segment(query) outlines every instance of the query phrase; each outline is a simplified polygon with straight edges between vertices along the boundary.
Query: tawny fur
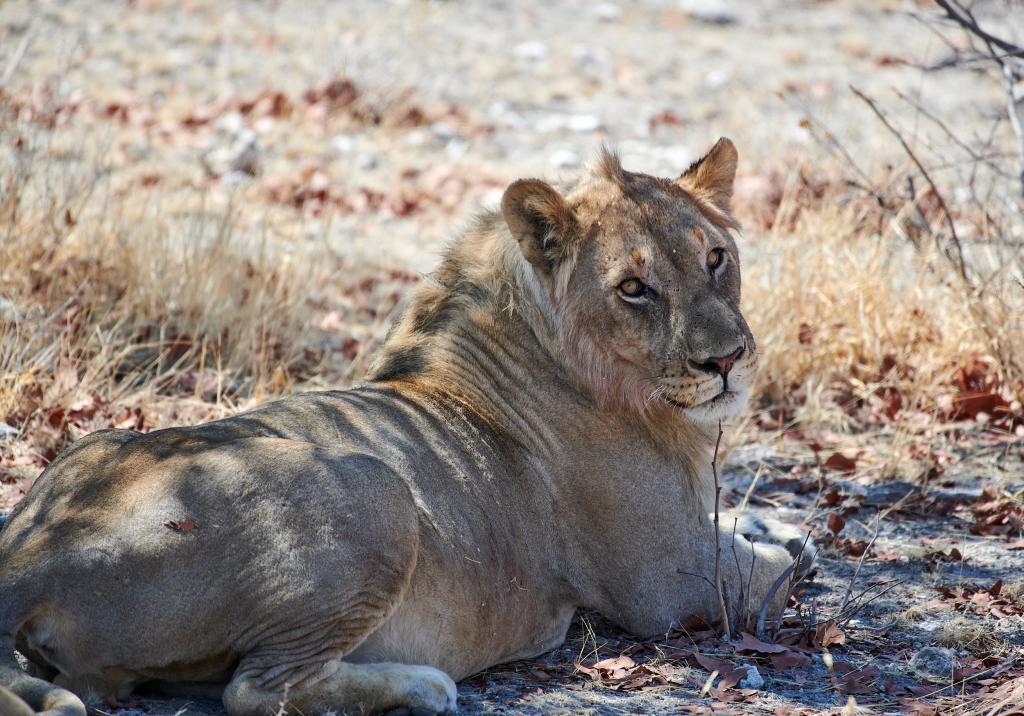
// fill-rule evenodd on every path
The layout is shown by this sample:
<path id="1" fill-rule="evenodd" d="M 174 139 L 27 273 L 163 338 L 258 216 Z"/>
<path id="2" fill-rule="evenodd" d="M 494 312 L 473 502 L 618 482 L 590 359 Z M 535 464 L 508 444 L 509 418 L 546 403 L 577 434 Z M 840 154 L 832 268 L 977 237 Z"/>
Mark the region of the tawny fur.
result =
<path id="1" fill-rule="evenodd" d="M 418 288 L 387 341 L 365 385 L 351 390 L 298 395 L 224 421 L 152 432 L 104 431 L 78 441 L 42 474 L 0 535 L 0 687 L 53 716 L 84 714 L 72 691 L 86 699 L 122 697 L 146 681 L 220 686 L 231 716 L 274 712 L 286 689 L 295 712 L 371 712 L 393 708 L 453 709 L 456 680 L 499 662 L 536 655 L 561 643 L 576 608 L 594 608 L 639 636 L 658 634 L 694 615 L 715 623 L 721 616 L 709 579 L 714 559 L 710 465 L 717 424 L 740 409 L 756 360 L 756 346 L 739 309 L 739 263 L 729 206 L 736 152 L 726 140 L 676 180 L 627 172 L 608 151 L 576 184 L 560 191 L 538 180 L 516 181 L 505 194 L 501 214 L 488 214 L 451 246 L 436 274 Z M 731 594 L 746 592 L 745 605 L 758 605 L 791 559 L 785 549 L 735 540 L 725 531 L 723 576 Z M 56 686 L 21 671 L 12 653 L 16 645 Z M 726 377 L 708 370 L 709 359 L 741 355 Z M 643 281 L 650 291 L 634 297 L 622 293 L 625 280 Z M 712 271 L 710 250 L 725 252 L 721 267 Z M 734 625 L 752 615 L 733 613 Z"/>

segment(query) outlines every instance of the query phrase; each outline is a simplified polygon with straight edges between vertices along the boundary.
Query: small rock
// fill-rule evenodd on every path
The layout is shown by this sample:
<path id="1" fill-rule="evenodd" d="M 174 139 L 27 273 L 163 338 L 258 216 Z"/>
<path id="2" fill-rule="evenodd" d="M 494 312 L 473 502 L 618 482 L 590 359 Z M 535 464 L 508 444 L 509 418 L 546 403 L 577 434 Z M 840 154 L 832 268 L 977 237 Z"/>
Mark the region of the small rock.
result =
<path id="1" fill-rule="evenodd" d="M 576 168 L 580 166 L 582 162 L 581 157 L 574 151 L 567 149 L 560 149 L 551 154 L 549 158 L 549 162 L 552 167 L 558 169 L 565 169 Z"/>
<path id="2" fill-rule="evenodd" d="M 357 169 L 364 170 L 371 170 L 377 167 L 378 163 L 376 156 L 368 152 L 361 152 L 354 158 L 354 164 Z"/>
<path id="3" fill-rule="evenodd" d="M 724 26 L 736 24 L 738 20 L 737 16 L 730 11 L 729 4 L 723 0 L 685 0 L 681 3 L 683 10 L 696 20 L 703 23 Z"/>
<path id="4" fill-rule="evenodd" d="M 259 169 L 260 150 L 255 132 L 244 124 L 244 120 L 239 113 L 228 113 L 216 123 L 216 135 L 200 156 L 203 166 L 211 176 L 220 177 L 234 173 L 242 175 L 255 176 Z"/>
<path id="5" fill-rule="evenodd" d="M 597 116 L 591 115 L 572 115 L 567 120 L 566 125 L 569 130 L 575 132 L 588 132 L 596 130 L 601 127 L 601 121 Z"/>
<path id="6" fill-rule="evenodd" d="M 602 2 L 593 7 L 593 11 L 596 17 L 605 22 L 612 22 L 620 18 L 622 14 L 622 8 L 615 4 L 610 2 Z"/>
<path id="7" fill-rule="evenodd" d="M 547 46 L 543 43 L 536 41 L 527 41 L 516 45 L 513 51 L 516 57 L 526 60 L 537 62 L 543 61 L 547 59 L 549 52 Z"/>
<path id="8" fill-rule="evenodd" d="M 747 675 L 740 680 L 739 685 L 742 688 L 758 690 L 762 689 L 765 683 L 763 678 L 756 667 L 756 666 L 748 664 L 742 664 L 741 667 L 745 669 Z"/>
<path id="9" fill-rule="evenodd" d="M 723 69 L 714 69 L 706 74 L 704 80 L 704 85 L 709 89 L 719 89 L 725 86 L 731 80 L 732 74 L 730 71 Z"/>
<path id="10" fill-rule="evenodd" d="M 921 679 L 933 682 L 948 682 L 955 667 L 955 654 L 952 649 L 942 647 L 928 646 L 919 650 L 911 660 L 909 666 L 912 672 Z"/>
<path id="11" fill-rule="evenodd" d="M 343 134 L 335 137 L 332 141 L 332 145 L 336 152 L 341 155 L 346 155 L 351 153 L 354 151 L 356 144 L 355 140 L 352 136 Z"/>
<path id="12" fill-rule="evenodd" d="M 862 505 L 870 507 L 886 507 L 891 506 L 909 494 L 919 489 L 916 485 L 903 481 L 892 481 L 879 484 L 874 484 L 867 488 Z"/>
<path id="13" fill-rule="evenodd" d="M 0 439 L 6 439 L 18 435 L 20 431 L 16 428 L 10 425 L 5 422 L 0 421 Z"/>

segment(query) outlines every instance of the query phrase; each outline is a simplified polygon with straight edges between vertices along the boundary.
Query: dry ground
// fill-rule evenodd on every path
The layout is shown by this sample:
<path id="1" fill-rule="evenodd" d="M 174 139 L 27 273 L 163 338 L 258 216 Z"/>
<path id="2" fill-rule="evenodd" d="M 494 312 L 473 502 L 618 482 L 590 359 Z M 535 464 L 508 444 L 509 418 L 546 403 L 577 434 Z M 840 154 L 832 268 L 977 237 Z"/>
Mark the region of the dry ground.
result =
<path id="1" fill-rule="evenodd" d="M 391 318 L 461 222 L 496 201 L 507 181 L 526 175 L 570 176 L 603 141 L 618 147 L 628 168 L 674 176 L 721 134 L 732 136 L 742 152 L 736 206 L 744 222 L 745 304 L 765 358 L 753 407 L 729 430 L 725 501 L 804 523 L 823 546 L 818 574 L 794 595 L 794 612 L 780 647 L 724 645 L 698 628 L 640 645 L 592 615 L 582 615 L 565 648 L 538 661 L 497 668 L 460 685 L 463 708 L 472 713 L 638 713 L 730 708 L 742 713 L 864 712 L 1010 713 L 1024 702 L 1024 506 L 1022 207 L 1003 87 L 983 63 L 950 64 L 970 49 L 962 33 L 924 22 L 937 13 L 927 2 L 640 0 L 610 3 L 270 2 L 5 2 L 0 8 L 0 505 L 9 510 L 48 462 L 76 436 L 109 425 L 146 430 L 221 416 L 292 391 L 357 382 Z M 985 25 L 1021 43 L 1024 14 L 1013 3 L 989 2 L 978 11 Z M 142 699 L 119 712 L 220 714 L 216 702 Z M 936 183 L 937 193 L 850 85 L 877 101 Z M 969 268 L 964 280 L 950 260 L 951 237 L 939 197 L 945 198 Z M 948 673 L 926 673 L 919 665 L 929 646 L 950 649 Z M 757 667 L 765 683 L 737 682 L 740 664 Z"/>

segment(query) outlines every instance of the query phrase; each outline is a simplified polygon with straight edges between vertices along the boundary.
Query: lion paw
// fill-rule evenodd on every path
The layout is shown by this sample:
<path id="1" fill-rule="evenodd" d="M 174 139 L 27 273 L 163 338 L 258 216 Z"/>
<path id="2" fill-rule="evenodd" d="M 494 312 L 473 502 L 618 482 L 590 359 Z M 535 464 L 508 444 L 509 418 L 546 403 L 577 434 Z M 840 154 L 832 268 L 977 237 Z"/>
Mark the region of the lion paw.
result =
<path id="1" fill-rule="evenodd" d="M 745 512 L 739 515 L 731 515 L 722 518 L 723 525 L 731 525 L 736 519 L 736 532 L 751 542 L 765 544 L 774 544 L 785 548 L 794 561 L 799 560 L 796 570 L 796 576 L 801 579 L 809 575 L 816 568 L 817 548 L 807 534 L 795 525 L 770 518 L 758 517 Z"/>
<path id="2" fill-rule="evenodd" d="M 428 714 L 452 713 L 456 712 L 457 689 L 453 680 L 445 673 L 435 668 L 424 666 L 402 666 L 404 684 L 401 689 L 406 705 L 396 710 L 401 713 L 407 713 L 411 716 L 424 716 Z"/>

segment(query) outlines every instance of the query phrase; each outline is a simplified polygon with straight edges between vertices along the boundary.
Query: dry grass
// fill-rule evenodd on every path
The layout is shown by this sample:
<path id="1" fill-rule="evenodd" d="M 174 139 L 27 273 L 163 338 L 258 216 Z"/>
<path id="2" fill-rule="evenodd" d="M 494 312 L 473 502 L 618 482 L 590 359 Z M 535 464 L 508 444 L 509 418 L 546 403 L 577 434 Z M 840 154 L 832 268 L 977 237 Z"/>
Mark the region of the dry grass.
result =
<path id="1" fill-rule="evenodd" d="M 41 135 L 8 125 L 4 144 L 22 143 L 7 156 L 0 195 L 2 348 L 0 355 L 0 420 L 23 432 L 59 405 L 66 411 L 92 394 L 105 404 L 154 407 L 154 402 L 192 401 L 193 408 L 145 422 L 146 427 L 172 419 L 207 417 L 257 402 L 323 376 L 341 384 L 357 379 L 386 323 L 387 306 L 373 318 L 352 310 L 329 330 L 357 336 L 359 321 L 372 325 L 355 347 L 316 345 L 309 337 L 345 287 L 334 283 L 343 271 L 349 295 L 381 269 L 366 266 L 349 272 L 319 245 L 260 234 L 230 206 L 206 209 L 202 193 L 165 199 L 149 194 L 147 202 L 108 191 L 100 155 L 70 161 L 49 151 Z M 778 205 L 769 209 L 767 231 L 752 230 L 746 255 L 744 299 L 764 357 L 754 405 L 793 424 L 850 429 L 878 419 L 927 424 L 948 414 L 957 389 L 957 370 L 982 371 L 991 388 L 1015 401 L 1024 375 L 1012 346 L 1024 344 L 1024 297 L 1012 251 L 991 243 L 975 253 L 975 265 L 999 268 L 981 291 L 966 289 L 939 252 L 923 241 L 917 250 L 883 216 L 836 181 L 810 193 L 802 173 L 780 180 Z M 377 300 L 371 285 L 361 301 Z M 765 207 L 741 207 L 749 215 Z"/>
<path id="2" fill-rule="evenodd" d="M 237 193 L 241 208 L 215 202 L 204 191 L 112 191 L 101 145 L 92 137 L 93 153 L 68 154 L 50 142 L 51 133 L 9 120 L 1 133 L 8 150 L 0 178 L 0 420 L 32 447 L 8 443 L 2 456 L 5 474 L 35 472 L 77 434 L 113 423 L 143 428 L 213 417 L 301 387 L 347 384 L 358 380 L 386 327 L 390 310 L 416 277 L 374 266 L 348 267 L 321 244 L 294 236 L 267 233 L 250 215 L 266 197 L 257 191 Z M 1014 346 L 1024 345 L 1020 250 L 985 228 L 968 247 L 973 285 L 965 285 L 921 227 L 906 220 L 907 202 L 884 211 L 835 179 L 809 181 L 801 171 L 776 179 L 778 201 L 768 206 L 748 205 L 745 280 L 746 309 L 764 356 L 754 406 L 779 424 L 849 430 L 883 422 L 909 433 L 956 415 L 957 394 L 966 389 L 1000 393 L 1017 412 L 1024 373 Z M 962 220 L 977 216 L 964 207 Z"/>
<path id="3" fill-rule="evenodd" d="M 965 284 L 933 241 L 907 239 L 899 209 L 888 213 L 837 181 L 819 183 L 813 196 L 802 173 L 796 171 L 785 183 L 769 229 L 749 242 L 744 279 L 745 306 L 764 358 L 755 392 L 763 408 L 782 410 L 786 423 L 847 429 L 896 418 L 927 424 L 934 418 L 955 416 L 962 371 L 984 384 L 970 387 L 1001 393 L 1018 412 L 1024 371 L 1016 346 L 1024 345 L 1024 292 L 1021 285 L 1022 266 L 1019 248 L 999 237 L 967 246 L 975 286 Z"/>

